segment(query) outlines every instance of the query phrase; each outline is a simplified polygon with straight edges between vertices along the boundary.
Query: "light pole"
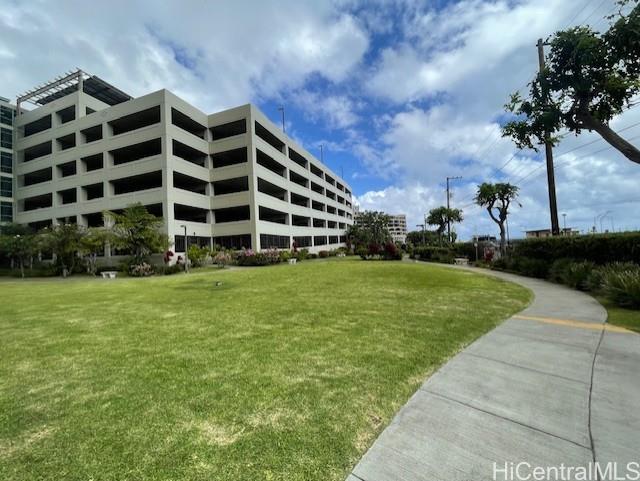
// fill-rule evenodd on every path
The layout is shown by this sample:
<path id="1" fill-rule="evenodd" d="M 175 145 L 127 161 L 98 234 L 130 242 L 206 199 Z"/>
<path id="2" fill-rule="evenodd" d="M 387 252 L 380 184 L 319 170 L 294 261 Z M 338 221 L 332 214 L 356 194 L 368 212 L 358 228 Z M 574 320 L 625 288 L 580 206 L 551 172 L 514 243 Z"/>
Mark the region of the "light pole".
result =
<path id="1" fill-rule="evenodd" d="M 282 105 L 278 107 L 278 111 L 281 112 L 282 127 L 283 133 L 286 133 L 285 128 L 285 110 L 283 105 Z"/>
<path id="2" fill-rule="evenodd" d="M 187 225 L 181 225 L 181 226 L 184 230 L 185 250 L 184 254 L 185 264 L 185 273 L 188 273 L 188 253 L 187 255 L 188 247 L 188 246 Z"/>
<path id="3" fill-rule="evenodd" d="M 563 219 L 563 225 L 564 235 L 568 234 L 567 233 L 566 218 L 567 214 L 566 213 L 562 213 Z"/>
<path id="4" fill-rule="evenodd" d="M 425 242 L 425 224 L 417 224 L 416 226 L 422 229 L 422 243 L 424 246 Z"/>
<path id="5" fill-rule="evenodd" d="M 453 177 L 446 177 L 446 184 L 447 206 L 447 210 L 448 212 L 450 208 L 450 190 L 449 183 L 450 185 L 450 180 L 458 180 L 463 178 L 460 176 L 455 176 Z M 451 225 L 450 219 L 449 212 L 447 214 L 447 234 L 448 242 L 451 243 L 451 228 L 450 223 Z"/>

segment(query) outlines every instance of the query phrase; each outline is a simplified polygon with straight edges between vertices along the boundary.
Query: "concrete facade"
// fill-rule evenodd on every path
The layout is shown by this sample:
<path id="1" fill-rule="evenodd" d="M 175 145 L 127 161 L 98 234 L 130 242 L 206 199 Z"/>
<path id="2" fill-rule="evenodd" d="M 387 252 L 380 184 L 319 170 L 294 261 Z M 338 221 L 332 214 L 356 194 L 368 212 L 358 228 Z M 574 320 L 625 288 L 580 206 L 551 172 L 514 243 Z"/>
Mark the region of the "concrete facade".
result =
<path id="1" fill-rule="evenodd" d="M 138 201 L 164 220 L 164 231 L 172 241 L 176 252 L 184 252 L 186 231 L 189 245 L 196 243 L 206 246 L 215 244 L 236 248 L 245 247 L 258 250 L 271 247 L 291 248 L 293 242 L 314 252 L 336 248 L 344 244 L 346 227 L 353 222 L 352 196 L 350 187 L 312 155 L 285 135 L 254 106 L 249 104 L 210 115 L 205 114 L 168 91 L 162 90 L 110 106 L 79 88 L 16 117 L 15 169 L 15 221 L 38 227 L 69 221 L 88 226 L 102 225 L 102 211 L 122 209 Z"/>
<path id="2" fill-rule="evenodd" d="M 13 203 L 14 181 L 13 176 L 14 154 L 14 121 L 16 109 L 7 99 L 0 97 L 0 133 L 1 137 L 0 146 L 0 223 L 12 222 L 13 218 Z"/>
<path id="3" fill-rule="evenodd" d="M 388 228 L 394 242 L 405 244 L 407 235 L 407 229 L 406 214 L 394 214 L 389 216 L 389 221 Z"/>

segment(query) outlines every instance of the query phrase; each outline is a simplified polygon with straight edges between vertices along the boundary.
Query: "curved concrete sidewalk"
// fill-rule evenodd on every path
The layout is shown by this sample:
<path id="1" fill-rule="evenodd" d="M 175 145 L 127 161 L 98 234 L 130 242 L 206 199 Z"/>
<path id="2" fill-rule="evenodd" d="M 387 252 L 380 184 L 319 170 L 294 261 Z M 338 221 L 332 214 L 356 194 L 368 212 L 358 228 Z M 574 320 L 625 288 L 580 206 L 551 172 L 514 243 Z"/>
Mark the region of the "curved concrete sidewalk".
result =
<path id="1" fill-rule="evenodd" d="M 606 324 L 606 311 L 598 302 L 586 294 L 540 280 L 491 271 L 468 268 L 468 270 L 491 275 L 520 284 L 532 290 L 536 297 L 530 306 L 475 342 L 451 360 L 425 382 L 400 411 L 349 475 L 348 481 L 471 480 L 511 479 L 501 471 L 494 472 L 494 464 L 499 469 L 524 461 L 533 466 L 585 466 L 594 461 L 639 462 L 640 429 L 640 336 Z"/>

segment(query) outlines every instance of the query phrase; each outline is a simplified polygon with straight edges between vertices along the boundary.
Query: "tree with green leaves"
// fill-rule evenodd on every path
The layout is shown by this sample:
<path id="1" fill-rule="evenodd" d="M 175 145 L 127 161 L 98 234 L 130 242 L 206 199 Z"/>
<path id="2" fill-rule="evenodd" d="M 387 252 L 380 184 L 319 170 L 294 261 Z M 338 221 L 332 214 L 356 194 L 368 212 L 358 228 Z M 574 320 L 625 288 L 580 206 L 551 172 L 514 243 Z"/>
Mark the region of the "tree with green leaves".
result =
<path id="1" fill-rule="evenodd" d="M 436 226 L 436 231 L 441 243 L 445 230 L 450 223 L 458 223 L 463 221 L 463 214 L 460 209 L 448 208 L 445 206 L 441 206 L 430 210 L 426 220 L 427 224 L 434 226 Z"/>
<path id="2" fill-rule="evenodd" d="M 500 249 L 503 254 L 505 253 L 506 239 L 506 234 L 505 225 L 509 212 L 509 208 L 511 204 L 517 197 L 519 189 L 518 187 L 508 183 L 484 183 L 479 186 L 474 200 L 477 205 L 485 208 L 494 222 L 499 226 L 500 232 Z"/>
<path id="3" fill-rule="evenodd" d="M 114 233 L 111 229 L 104 227 L 93 227 L 85 229 L 83 237 L 80 239 L 79 252 L 84 258 L 86 263 L 87 273 L 95 275 L 97 271 L 97 258 L 104 250 L 107 243 L 112 246 L 118 243 Z"/>
<path id="4" fill-rule="evenodd" d="M 441 237 L 436 231 L 432 230 L 426 230 L 424 231 L 420 230 L 418 231 L 411 231 L 407 233 L 406 239 L 407 243 L 414 245 L 437 245 L 440 243 Z"/>
<path id="5" fill-rule="evenodd" d="M 359 250 L 362 254 L 365 250 L 367 255 L 377 255 L 382 252 L 385 244 L 391 241 L 391 236 L 388 228 L 389 220 L 389 216 L 381 212 L 371 211 L 364 211 L 358 215 L 357 223 L 349 227 L 347 231 L 347 240 L 357 253 Z"/>
<path id="6" fill-rule="evenodd" d="M 149 255 L 155 252 L 162 252 L 166 249 L 168 242 L 167 237 L 160 232 L 160 228 L 163 222 L 162 218 L 159 218 L 148 212 L 146 208 L 141 203 L 138 203 L 127 206 L 122 213 L 105 212 L 105 216 L 113 219 L 113 233 L 118 242 L 121 247 L 131 252 L 133 264 L 140 264 L 146 261 Z"/>
<path id="7" fill-rule="evenodd" d="M 627 15 L 620 13 L 610 18 L 616 19 L 605 33 L 598 33 L 585 25 L 558 32 L 549 41 L 550 51 L 546 58 L 546 66 L 531 83 L 528 98 L 523 98 L 517 93 L 512 95 L 506 109 L 517 116 L 503 126 L 503 135 L 512 138 L 518 147 L 537 150 L 537 146 L 549 141 L 554 144 L 559 141 L 559 133 L 565 129 L 578 135 L 584 130 L 595 131 L 607 142 L 631 161 L 640 163 L 640 150 L 623 138 L 609 126 L 610 120 L 632 106 L 633 99 L 640 91 L 640 5 L 636 5 Z M 629 3 L 637 4 L 639 0 L 624 0 L 619 2 L 621 9 Z"/>
<path id="8" fill-rule="evenodd" d="M 3 225 L 0 229 L 0 250 L 10 259 L 12 268 L 19 266 L 21 273 L 21 277 L 24 278 L 24 269 L 27 264 L 30 264 L 33 258 L 37 253 L 39 249 L 39 241 L 37 235 L 28 227 L 15 223 Z"/>
<path id="9" fill-rule="evenodd" d="M 84 230 L 75 223 L 65 223 L 46 228 L 40 233 L 43 250 L 51 251 L 55 256 L 57 267 L 63 277 L 67 277 L 74 269 L 80 257 L 79 253 L 80 249 L 81 241 L 84 235 Z"/>

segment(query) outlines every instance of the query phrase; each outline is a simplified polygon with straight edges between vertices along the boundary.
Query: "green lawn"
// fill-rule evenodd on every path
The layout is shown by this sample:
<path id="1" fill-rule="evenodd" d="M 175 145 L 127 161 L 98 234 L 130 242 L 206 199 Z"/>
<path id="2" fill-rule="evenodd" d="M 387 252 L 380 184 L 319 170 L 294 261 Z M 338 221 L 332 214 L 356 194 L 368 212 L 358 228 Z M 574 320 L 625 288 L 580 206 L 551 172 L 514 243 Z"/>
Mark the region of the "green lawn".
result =
<path id="1" fill-rule="evenodd" d="M 596 297 L 597 299 L 606 309 L 608 314 L 608 318 L 607 322 L 614 325 L 638 332 L 640 333 L 640 310 L 626 309 L 618 306 L 603 296 Z"/>
<path id="2" fill-rule="evenodd" d="M 2 315 L 0 319 L 0 480 L 132 480 L 341 480 L 400 407 L 431 372 L 467 344 L 527 304 L 531 294 L 523 288 L 485 276 L 423 264 L 334 260 L 268 267 L 219 271 L 214 269 L 166 277 L 109 281 L 86 278 L 2 281 Z"/>

